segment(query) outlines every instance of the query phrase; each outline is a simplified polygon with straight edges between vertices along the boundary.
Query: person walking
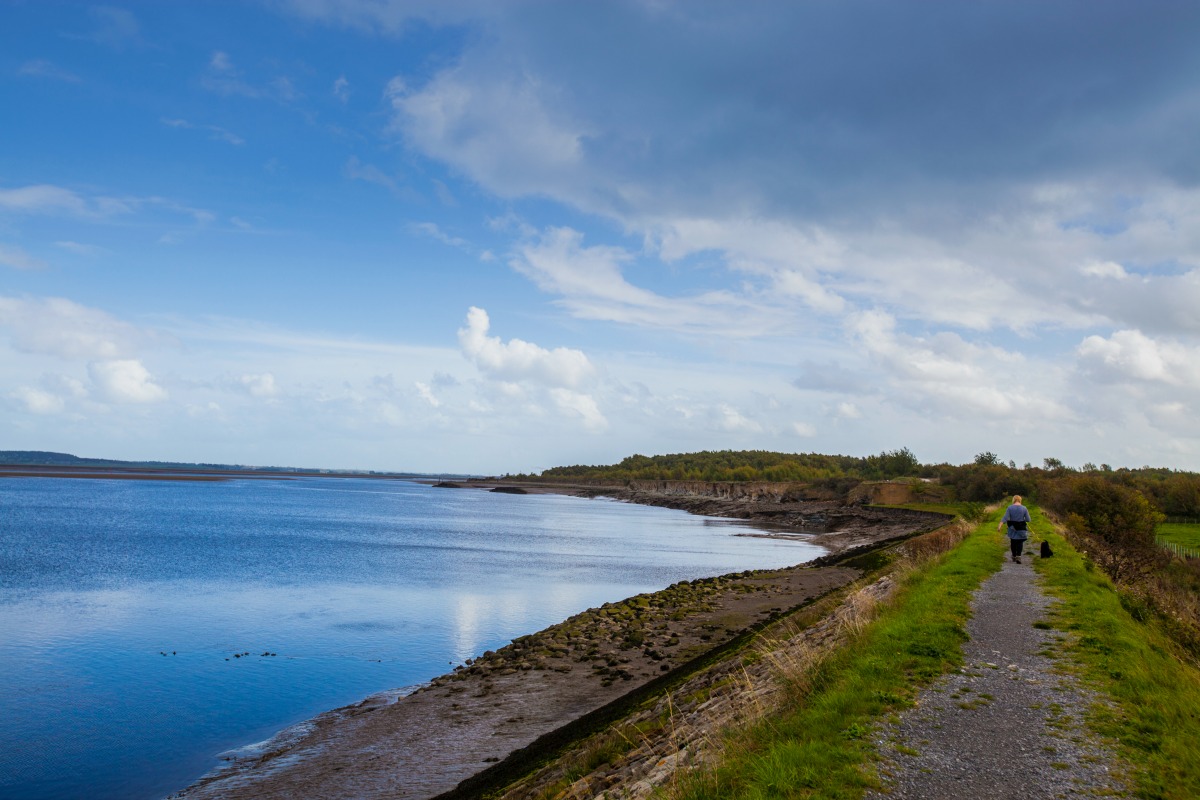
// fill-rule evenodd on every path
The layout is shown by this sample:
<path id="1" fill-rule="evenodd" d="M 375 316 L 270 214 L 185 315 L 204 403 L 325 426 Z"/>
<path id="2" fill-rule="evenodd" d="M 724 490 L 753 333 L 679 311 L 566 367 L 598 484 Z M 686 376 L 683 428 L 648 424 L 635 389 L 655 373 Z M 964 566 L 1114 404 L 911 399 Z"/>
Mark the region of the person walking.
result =
<path id="1" fill-rule="evenodd" d="M 1022 504 L 1022 499 L 1021 495 L 1015 495 L 1012 502 L 1006 510 L 998 526 L 998 532 L 1007 524 L 1007 536 L 1010 541 L 1011 557 L 1013 562 L 1021 564 L 1021 557 L 1025 541 L 1028 539 L 1028 526 L 1031 521 L 1029 510 Z"/>

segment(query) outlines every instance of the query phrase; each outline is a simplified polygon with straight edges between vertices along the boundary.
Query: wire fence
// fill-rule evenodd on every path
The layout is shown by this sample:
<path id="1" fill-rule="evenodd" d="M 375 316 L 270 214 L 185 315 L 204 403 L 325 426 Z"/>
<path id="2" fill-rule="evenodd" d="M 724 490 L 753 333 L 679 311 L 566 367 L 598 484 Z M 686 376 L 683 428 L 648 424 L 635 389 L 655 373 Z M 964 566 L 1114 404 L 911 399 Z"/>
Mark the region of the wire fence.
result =
<path id="1" fill-rule="evenodd" d="M 1156 542 L 1161 546 L 1184 558 L 1200 558 L 1200 548 L 1189 547 L 1172 542 L 1159 538 Z"/>

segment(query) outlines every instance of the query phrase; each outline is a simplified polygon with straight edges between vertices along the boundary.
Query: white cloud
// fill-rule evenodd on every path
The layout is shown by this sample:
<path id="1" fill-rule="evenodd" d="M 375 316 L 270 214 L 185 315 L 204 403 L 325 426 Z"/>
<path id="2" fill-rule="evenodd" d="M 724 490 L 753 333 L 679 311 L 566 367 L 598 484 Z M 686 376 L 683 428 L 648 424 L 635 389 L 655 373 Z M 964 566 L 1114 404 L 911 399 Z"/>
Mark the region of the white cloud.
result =
<path id="1" fill-rule="evenodd" d="M 468 312 L 466 326 L 457 332 L 463 355 L 488 376 L 504 381 L 529 381 L 550 387 L 575 388 L 594 374 L 594 367 L 582 351 L 561 347 L 550 350 L 519 339 L 512 339 L 505 343 L 500 338 L 487 336 L 490 326 L 488 314 L 483 308 L 471 307 Z"/>
<path id="2" fill-rule="evenodd" d="M 550 390 L 551 397 L 560 409 L 578 414 L 582 419 L 586 428 L 593 431 L 605 430 L 608 426 L 608 421 L 600 411 L 596 401 L 591 396 L 561 388 L 555 388 Z"/>
<path id="3" fill-rule="evenodd" d="M 88 367 L 88 371 L 100 397 L 115 403 L 153 403 L 167 399 L 167 392 L 155 382 L 149 372 L 137 359 L 120 359 L 118 360 L 92 362 Z"/>
<path id="4" fill-rule="evenodd" d="M 271 372 L 257 374 L 247 374 L 240 376 L 238 380 L 240 384 L 252 397 L 261 398 L 269 398 L 277 396 L 279 392 L 275 377 Z"/>
<path id="5" fill-rule="evenodd" d="M 242 72 L 235 67 L 229 54 L 223 51 L 214 51 L 210 57 L 207 69 L 201 79 L 201 83 L 205 88 L 218 94 L 229 96 L 241 96 L 249 98 L 258 98 L 262 96 L 262 91 L 246 82 L 242 76 Z"/>
<path id="6" fill-rule="evenodd" d="M 729 291 L 714 291 L 680 297 L 664 296 L 636 286 L 625 280 L 622 268 L 634 262 L 636 256 L 623 248 L 603 245 L 584 246 L 582 233 L 570 228 L 548 228 L 539 235 L 523 229 L 524 239 L 516 247 L 509 266 L 531 279 L 543 291 L 562 296 L 560 303 L 578 317 L 695 334 L 710 338 L 713 334 L 739 337 L 774 334 L 786 329 L 790 311 L 779 304 Z"/>
<path id="7" fill-rule="evenodd" d="M 863 416 L 861 410 L 853 402 L 839 402 L 836 408 L 835 413 L 838 418 L 845 419 L 859 419 Z"/>
<path id="8" fill-rule="evenodd" d="M 558 116 L 553 104 L 542 99 L 554 92 L 542 81 L 528 74 L 509 80 L 480 81 L 452 69 L 440 73 L 419 90 L 413 90 L 399 76 L 390 81 L 384 94 L 394 110 L 393 125 L 413 146 L 424 153 L 451 163 L 499 194 L 510 196 L 559 189 L 582 159 L 582 140 L 586 133 Z"/>
<path id="9" fill-rule="evenodd" d="M 1123 266 L 1115 262 L 1108 261 L 1106 262 L 1090 262 L 1080 267 L 1080 273 L 1089 277 L 1108 278 L 1120 280 L 1130 277 Z"/>
<path id="10" fill-rule="evenodd" d="M 721 429 L 732 432 L 759 432 L 763 429 L 759 423 L 742 415 L 738 410 L 727 404 L 723 403 L 718 405 L 718 424 Z"/>
<path id="11" fill-rule="evenodd" d="M 419 223 L 413 223 L 409 226 L 411 230 L 422 235 L 432 238 L 449 246 L 461 249 L 468 249 L 470 245 L 465 239 L 451 235 L 442 230 L 436 223 L 430 222 L 421 222 Z"/>
<path id="12" fill-rule="evenodd" d="M 60 413 L 65 409 L 65 403 L 63 398 L 49 392 L 28 386 L 20 386 L 9 395 L 22 404 L 29 413 L 45 415 Z"/>
<path id="13" fill-rule="evenodd" d="M 24 213 L 49 213 L 60 212 L 84 216 L 94 212 L 89 203 L 76 192 L 60 187 L 42 184 L 9 189 L 0 188 L 0 209 Z"/>
<path id="14" fill-rule="evenodd" d="M 0 266 L 6 266 L 22 270 L 32 270 L 43 269 L 47 266 L 45 262 L 30 255 L 22 249 L 14 246 L 0 245 Z"/>
<path id="15" fill-rule="evenodd" d="M 895 319 L 887 313 L 875 310 L 851 315 L 847 321 L 852 338 L 869 354 L 882 376 L 888 380 L 889 396 L 923 413 L 936 409 L 939 414 L 970 419 L 1007 419 L 1041 423 L 1074 417 L 1067 407 L 1039 387 L 1053 384 L 1056 376 L 1043 365 L 1040 372 L 1027 363 L 1023 356 L 994 347 L 973 344 L 952 333 L 941 333 L 928 337 L 910 336 L 897 332 Z M 1029 375 L 1037 375 L 1037 381 L 1025 380 Z"/>
<path id="16" fill-rule="evenodd" d="M 432 407 L 436 408 L 440 406 L 441 402 L 433 393 L 429 385 L 421 381 L 417 381 L 413 383 L 417 391 L 419 396 Z"/>
<path id="17" fill-rule="evenodd" d="M 344 75 L 336 79 L 332 86 L 332 93 L 336 99 L 343 103 L 348 102 L 350 91 L 349 86 L 349 82 Z"/>
<path id="18" fill-rule="evenodd" d="M 798 436 L 808 438 L 816 436 L 817 434 L 815 427 L 810 424 L 802 422 L 793 422 L 791 427 L 793 432 Z"/>
<path id="19" fill-rule="evenodd" d="M 113 359 L 129 353 L 138 346 L 156 338 L 153 333 L 141 330 L 100 310 L 83 306 L 63 298 L 19 298 L 0 296 L 0 330 L 6 329 L 15 349 L 25 353 L 50 355 L 66 359 Z"/>
<path id="20" fill-rule="evenodd" d="M 173 118 L 164 118 L 160 120 L 162 124 L 173 128 L 208 131 L 211 139 L 228 143 L 237 146 L 244 145 L 245 141 L 242 137 L 222 127 L 209 124 L 195 124 L 183 119 Z"/>
<path id="21" fill-rule="evenodd" d="M 54 245 L 59 248 L 78 256 L 93 257 L 101 255 L 109 252 L 105 248 L 95 245 L 87 244 L 68 240 L 54 241 Z"/>
<path id="22" fill-rule="evenodd" d="M 348 179 L 359 180 L 385 187 L 394 193 L 401 193 L 403 189 L 401 181 L 373 165 L 363 163 L 355 156 L 350 156 L 343 169 L 343 173 Z"/>
<path id="23" fill-rule="evenodd" d="M 1191 347 L 1174 340 L 1150 338 L 1138 330 L 1119 330 L 1107 338 L 1096 335 L 1087 336 L 1076 349 L 1082 366 L 1090 375 L 1104 382 L 1142 381 L 1200 389 L 1200 348 Z"/>

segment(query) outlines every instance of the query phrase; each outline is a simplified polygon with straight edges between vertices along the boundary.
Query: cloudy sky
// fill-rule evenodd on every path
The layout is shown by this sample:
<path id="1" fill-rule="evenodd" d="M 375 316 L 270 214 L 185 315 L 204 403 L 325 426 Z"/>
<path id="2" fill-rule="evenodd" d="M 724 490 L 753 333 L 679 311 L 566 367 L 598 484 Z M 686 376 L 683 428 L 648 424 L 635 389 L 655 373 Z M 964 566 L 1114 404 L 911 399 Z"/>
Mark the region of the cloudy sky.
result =
<path id="1" fill-rule="evenodd" d="M 907 446 L 923 461 L 961 463 L 988 449 L 1008 460 L 1200 467 L 1200 4 L 1185 2 L 700 2 L 464 2 L 377 0 L 267 0 L 238 3 L 0 1 L 0 449 L 48 449 L 101 457 L 398 470 L 517 472 L 575 463 L 610 463 L 628 455 L 733 448 L 864 455 Z"/>

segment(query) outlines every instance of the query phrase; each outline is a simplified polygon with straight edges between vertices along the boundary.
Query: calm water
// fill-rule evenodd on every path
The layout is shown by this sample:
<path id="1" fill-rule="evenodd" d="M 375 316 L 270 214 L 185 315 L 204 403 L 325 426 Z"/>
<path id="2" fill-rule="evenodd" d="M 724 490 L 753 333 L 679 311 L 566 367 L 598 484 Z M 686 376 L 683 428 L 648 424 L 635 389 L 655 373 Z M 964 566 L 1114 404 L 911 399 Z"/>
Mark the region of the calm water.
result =
<path id="1" fill-rule="evenodd" d="M 736 536 L 745 527 L 664 509 L 549 495 L 519 496 L 439 489 L 403 482 L 338 479 L 240 480 L 218 483 L 24 478 L 0 478 L 0 798 L 157 798 L 186 785 L 216 764 L 215 754 L 267 738 L 282 727 L 382 690 L 419 684 L 480 653 L 591 607 L 687 578 L 800 563 L 821 553 L 810 545 Z"/>

